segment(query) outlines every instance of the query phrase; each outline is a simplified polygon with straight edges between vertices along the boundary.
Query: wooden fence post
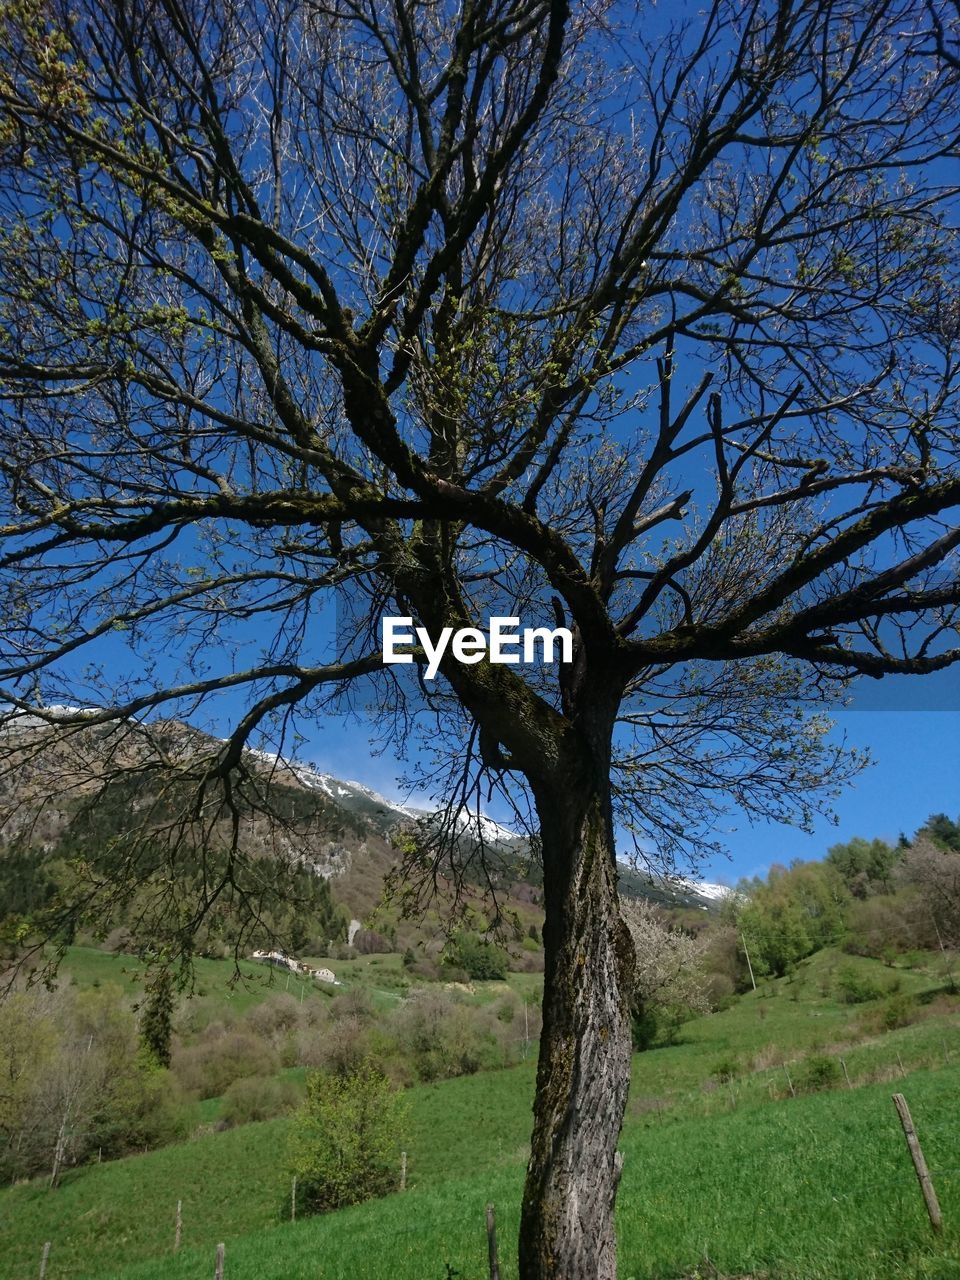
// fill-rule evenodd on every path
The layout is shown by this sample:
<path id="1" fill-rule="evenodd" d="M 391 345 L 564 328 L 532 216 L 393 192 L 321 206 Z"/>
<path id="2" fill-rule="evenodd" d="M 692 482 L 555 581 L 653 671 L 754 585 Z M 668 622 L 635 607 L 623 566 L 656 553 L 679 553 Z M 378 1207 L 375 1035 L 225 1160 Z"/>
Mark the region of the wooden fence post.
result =
<path id="1" fill-rule="evenodd" d="M 292 1179 L 291 1190 L 291 1222 L 295 1222 L 296 1218 L 296 1203 L 297 1177 L 295 1174 Z"/>
<path id="2" fill-rule="evenodd" d="M 406 1151 L 401 1151 L 401 1160 L 400 1183 L 399 1187 L 400 1191 L 404 1191 L 406 1189 L 407 1167 L 407 1155 Z"/>
<path id="3" fill-rule="evenodd" d="M 897 1055 L 897 1059 L 900 1072 L 902 1078 L 905 1078 L 906 1073 L 902 1059 L 900 1054 L 898 1051 Z"/>
<path id="4" fill-rule="evenodd" d="M 786 1063 L 783 1063 L 783 1069 L 791 1094 L 795 1098 L 796 1096 L 796 1091 L 794 1086 Z"/>
<path id="5" fill-rule="evenodd" d="M 844 1058 L 839 1059 L 848 1088 L 853 1088 L 852 1083 L 849 1076 L 846 1064 Z"/>
<path id="6" fill-rule="evenodd" d="M 178 1199 L 176 1207 L 175 1224 L 174 1252 L 178 1251 L 181 1245 L 182 1229 L 182 1201 Z"/>
<path id="7" fill-rule="evenodd" d="M 225 1260 L 225 1247 L 224 1243 L 219 1243 L 217 1247 L 216 1262 L 214 1280 L 224 1280 Z"/>
<path id="8" fill-rule="evenodd" d="M 489 1272 L 490 1280 L 500 1280 L 500 1276 L 495 1219 L 495 1210 L 493 1204 L 486 1204 L 486 1226 L 488 1242 Z"/>
<path id="9" fill-rule="evenodd" d="M 47 1265 L 51 1246 L 51 1242 L 47 1241 L 43 1246 L 39 1273 L 39 1280 L 44 1280 L 46 1273 Z"/>
<path id="10" fill-rule="evenodd" d="M 930 1175 L 906 1100 L 902 1094 L 897 1093 L 892 1096 L 897 1110 L 922 1193 L 932 1228 L 935 1233 L 942 1231 L 942 1218 L 940 1208 Z"/>

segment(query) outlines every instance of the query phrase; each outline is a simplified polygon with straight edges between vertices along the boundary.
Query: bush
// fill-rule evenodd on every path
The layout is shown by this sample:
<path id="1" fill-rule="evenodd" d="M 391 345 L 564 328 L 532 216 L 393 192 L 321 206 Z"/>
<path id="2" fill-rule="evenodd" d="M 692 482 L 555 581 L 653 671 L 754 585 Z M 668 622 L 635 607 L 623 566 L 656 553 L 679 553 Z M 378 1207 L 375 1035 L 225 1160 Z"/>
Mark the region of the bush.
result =
<path id="1" fill-rule="evenodd" d="M 399 1153 L 404 1141 L 407 1110 L 405 1101 L 379 1070 L 367 1060 L 352 1075 L 340 1076 L 319 1072 L 308 1075 L 306 1101 L 294 1119 L 290 1153 L 290 1172 L 297 1177 L 297 1209 L 305 1213 L 327 1212 L 391 1192 L 398 1187 Z"/>
<path id="2" fill-rule="evenodd" d="M 264 1042 L 251 1033 L 236 1031 L 219 1032 L 213 1025 L 198 1043 L 187 1048 L 179 1048 L 173 1056 L 173 1070 L 184 1089 L 201 1099 L 220 1096 L 238 1079 L 256 1076 L 269 1076 L 275 1074 L 279 1067 L 278 1055 Z"/>
<path id="3" fill-rule="evenodd" d="M 835 981 L 838 997 L 842 1002 L 850 1004 L 864 1003 L 882 997 L 888 990 L 872 975 L 858 971 L 854 966 L 844 965 L 837 970 Z"/>
<path id="4" fill-rule="evenodd" d="M 534 952 L 522 951 L 512 965 L 513 971 L 520 973 L 543 973 L 545 968 L 545 956 L 543 950 L 539 948 Z"/>
<path id="5" fill-rule="evenodd" d="M 642 1052 L 651 1048 L 656 1042 L 660 1029 L 658 1011 L 651 1007 L 645 1007 L 641 1009 L 635 1008 L 631 1011 L 631 1028 L 632 1046 L 635 1051 Z"/>
<path id="6" fill-rule="evenodd" d="M 477 1010 L 441 992 L 422 991 L 414 995 L 390 1018 L 390 1029 L 396 1040 L 396 1049 L 409 1061 L 419 1080 L 428 1081 L 464 1075 L 505 1065 L 506 1054 L 498 1036 L 509 1034 L 491 1009 Z"/>
<path id="7" fill-rule="evenodd" d="M 278 1049 L 302 1021 L 302 1006 L 294 996 L 286 992 L 277 992 L 247 1012 L 245 1023 L 260 1037 L 268 1040 Z"/>
<path id="8" fill-rule="evenodd" d="M 144 1063 L 140 1058 L 135 1071 L 126 1076 L 123 1082 L 114 1081 L 114 1103 L 107 1111 L 97 1144 L 104 1156 L 109 1158 L 168 1145 L 186 1139 L 195 1127 L 199 1112 L 195 1104 L 185 1104 L 179 1086 L 168 1070 Z"/>
<path id="9" fill-rule="evenodd" d="M 227 1128 L 252 1122 L 270 1119 L 294 1110 L 301 1101 L 302 1093 L 295 1081 L 276 1077 L 253 1077 L 236 1080 L 227 1090 L 221 1112 L 221 1119 Z"/>
<path id="10" fill-rule="evenodd" d="M 833 1088 L 839 1083 L 841 1076 L 841 1069 L 836 1059 L 823 1055 L 814 1055 L 805 1060 L 798 1082 L 799 1086 L 804 1091 L 813 1092 Z"/>
<path id="11" fill-rule="evenodd" d="M 728 1057 L 721 1060 L 714 1065 L 711 1075 L 721 1084 L 730 1082 L 736 1078 L 740 1072 L 740 1063 L 736 1058 Z"/>
<path id="12" fill-rule="evenodd" d="M 918 1019 L 917 1001 L 905 993 L 897 993 L 873 1009 L 864 1011 L 859 1018 L 861 1030 L 868 1034 L 890 1031 L 909 1025 Z"/>
<path id="13" fill-rule="evenodd" d="M 848 936 L 844 944 L 848 952 L 882 959 L 886 963 L 915 944 L 918 936 L 925 937 L 930 929 L 914 896 L 902 892 L 874 897 L 852 904 L 847 917 Z"/>
<path id="14" fill-rule="evenodd" d="M 451 966 L 462 969 L 471 980 L 504 980 L 507 974 L 508 958 L 505 951 L 488 940 L 472 934 L 461 934 L 455 941 L 449 952 L 449 962 Z"/>
<path id="15" fill-rule="evenodd" d="M 357 1071 L 365 1059 L 371 1056 L 373 1047 L 371 1029 L 363 1019 L 351 1014 L 337 1018 L 330 1033 L 321 1033 L 308 1040 L 303 1037 L 298 1046 L 298 1065 L 314 1066 L 335 1075 L 348 1076 Z"/>

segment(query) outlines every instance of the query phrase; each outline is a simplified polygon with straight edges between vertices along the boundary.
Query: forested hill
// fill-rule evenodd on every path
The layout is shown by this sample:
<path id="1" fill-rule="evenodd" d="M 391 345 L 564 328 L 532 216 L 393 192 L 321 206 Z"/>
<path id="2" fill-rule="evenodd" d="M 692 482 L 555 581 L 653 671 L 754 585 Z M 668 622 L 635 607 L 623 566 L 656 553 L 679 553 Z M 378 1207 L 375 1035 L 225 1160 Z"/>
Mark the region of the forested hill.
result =
<path id="1" fill-rule="evenodd" d="M 179 721 L 83 727 L 68 737 L 55 738 L 43 720 L 23 715 L 1 729 L 4 764 L 0 772 L 0 916 L 7 938 L 29 931 L 30 921 L 50 916 L 66 884 L 90 874 L 139 826 L 167 840 L 189 798 L 177 778 L 184 764 L 217 753 L 221 742 Z M 271 935 L 284 937 L 293 949 L 317 952 L 346 939 L 350 918 L 375 928 L 397 929 L 397 911 L 383 906 L 385 878 L 397 861 L 396 839 L 430 820 L 428 813 L 389 800 L 368 787 L 265 752 L 251 751 L 244 757 L 264 806 L 280 817 L 277 824 L 251 809 L 240 824 L 243 849 L 257 858 L 268 901 L 272 858 L 282 864 L 297 863 L 290 890 L 263 910 L 263 929 L 249 940 L 251 946 Z M 538 918 L 542 876 L 525 838 L 488 819 L 463 817 L 460 844 L 465 850 L 482 837 L 492 877 L 506 903 Z M 658 880 L 623 867 L 624 892 L 670 906 L 711 906 L 716 900 L 717 887 Z M 110 912 L 96 921 L 100 934 L 124 929 L 139 915 L 155 886 L 147 876 L 131 891 L 112 899 Z M 196 939 L 201 952 L 218 954 L 236 929 L 233 906 L 228 894 L 209 911 Z M 185 904 L 207 870 L 201 850 L 187 839 L 176 857 L 180 904 Z M 410 940 L 412 926 L 399 925 L 403 942 Z M 345 760 L 343 773 L 359 772 Z"/>

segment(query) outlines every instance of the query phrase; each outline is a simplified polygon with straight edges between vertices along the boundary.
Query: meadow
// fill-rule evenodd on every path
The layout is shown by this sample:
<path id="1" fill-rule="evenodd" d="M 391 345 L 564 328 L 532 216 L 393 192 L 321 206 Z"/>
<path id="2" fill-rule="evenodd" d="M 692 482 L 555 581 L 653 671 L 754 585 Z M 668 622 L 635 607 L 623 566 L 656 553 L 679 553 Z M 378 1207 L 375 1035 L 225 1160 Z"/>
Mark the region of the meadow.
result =
<path id="1" fill-rule="evenodd" d="M 622 1277 L 752 1276 L 781 1280 L 883 1280 L 887 1277 L 960 1280 L 960 1029 L 933 976 L 920 969 L 892 971 L 874 961 L 856 960 L 863 974 L 922 1004 L 923 1020 L 890 1029 L 873 1025 L 892 997 L 852 1007 L 830 996 L 834 970 L 850 958 L 822 951 L 786 978 L 738 1000 L 727 1010 L 684 1024 L 677 1044 L 635 1056 L 632 1094 L 622 1145 L 626 1161 L 618 1211 Z M 228 1280 L 435 1280 L 481 1280 L 485 1273 L 484 1204 L 497 1204 L 503 1280 L 515 1276 L 514 1254 L 534 1076 L 533 1064 L 411 1088 L 407 1191 L 336 1214 L 290 1223 L 284 1152 L 288 1120 L 282 1119 L 206 1135 L 147 1155 L 75 1169 L 55 1193 L 36 1181 L 0 1193 L 0 1277 L 9 1280 L 35 1278 L 44 1240 L 52 1241 L 47 1280 L 191 1280 L 212 1275 L 215 1246 L 226 1242 Z M 890 1096 L 894 1088 L 907 1095 L 936 1181 L 947 1226 L 941 1240 L 932 1238 Z M 809 1063 L 842 1056 L 853 1086 L 803 1094 Z M 183 1249 L 172 1255 L 176 1200 L 183 1203 Z M 789 1096 L 788 1074 L 800 1096 Z"/>

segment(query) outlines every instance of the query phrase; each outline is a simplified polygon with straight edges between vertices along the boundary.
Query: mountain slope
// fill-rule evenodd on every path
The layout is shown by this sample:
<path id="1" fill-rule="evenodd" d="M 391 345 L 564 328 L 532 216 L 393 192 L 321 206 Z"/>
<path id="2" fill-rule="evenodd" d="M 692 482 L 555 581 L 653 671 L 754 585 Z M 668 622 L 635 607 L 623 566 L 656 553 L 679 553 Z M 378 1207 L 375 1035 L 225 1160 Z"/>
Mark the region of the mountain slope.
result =
<path id="1" fill-rule="evenodd" d="M 105 847 L 140 824 L 158 829 L 173 822 L 173 808 L 185 798 L 177 778 L 184 769 L 215 758 L 223 742 L 179 721 L 79 727 L 63 737 L 39 717 L 17 716 L 0 729 L 0 855 L 0 919 L 14 911 L 21 915 L 50 896 L 51 869 Z M 430 822 L 430 813 L 385 798 L 361 782 L 342 779 L 306 763 L 258 750 L 247 750 L 243 760 L 265 805 L 282 814 L 290 828 L 276 828 L 256 813 L 246 814 L 240 830 L 245 849 L 256 856 L 281 854 L 328 883 L 332 895 L 348 915 L 366 919 L 382 899 L 384 879 L 398 859 L 392 842 L 402 830 Z M 535 909 L 543 879 L 526 839 L 486 817 L 461 817 L 463 851 L 469 851 L 480 833 L 492 864 L 495 884 L 513 904 Z M 660 880 L 621 868 L 622 891 L 667 905 L 710 907 L 720 888 Z"/>

